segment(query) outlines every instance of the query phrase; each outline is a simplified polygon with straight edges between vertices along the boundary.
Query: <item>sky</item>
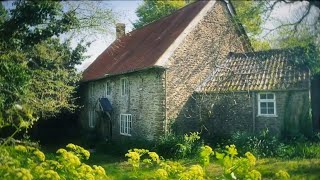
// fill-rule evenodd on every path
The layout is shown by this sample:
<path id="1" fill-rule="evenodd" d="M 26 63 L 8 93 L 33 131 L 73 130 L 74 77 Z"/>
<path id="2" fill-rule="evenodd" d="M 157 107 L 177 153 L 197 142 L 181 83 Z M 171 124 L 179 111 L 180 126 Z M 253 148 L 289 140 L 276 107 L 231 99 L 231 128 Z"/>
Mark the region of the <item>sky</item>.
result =
<path id="1" fill-rule="evenodd" d="M 140 0 L 129 0 L 131 1 L 121 0 L 116 1 L 110 0 L 105 1 L 98 1 L 101 5 L 103 7 L 111 9 L 114 11 L 117 17 L 117 22 L 126 24 L 126 33 L 130 32 L 133 29 L 132 22 L 135 22 L 138 18 L 135 13 L 137 7 L 144 1 Z M 76 67 L 79 71 L 83 71 L 87 67 L 111 44 L 115 39 L 115 27 L 113 27 L 108 34 L 101 34 L 95 37 L 88 37 L 94 40 L 91 45 L 88 49 L 85 55 L 89 57 L 80 65 Z M 301 7 L 301 3 L 294 3 L 292 6 L 278 7 L 276 11 L 274 11 L 272 17 L 279 19 L 287 19 L 288 17 L 292 17 L 292 15 L 295 11 Z M 266 23 L 264 27 L 270 29 L 277 26 L 273 18 L 273 20 Z M 12 1 L 4 1 L 3 3 L 8 9 L 12 8 Z M 75 39 L 72 44 L 76 45 L 79 40 Z"/>
<path id="2" fill-rule="evenodd" d="M 128 1 L 124 0 L 119 0 L 115 1 L 109 0 L 104 1 L 96 1 L 100 5 L 106 8 L 112 9 L 117 17 L 117 22 L 126 24 L 126 33 L 130 32 L 133 28 L 132 22 L 135 22 L 138 18 L 135 13 L 137 8 L 144 0 L 132 0 Z M 78 71 L 83 71 L 87 67 L 106 49 L 115 39 L 115 27 L 110 30 L 114 31 L 107 34 L 101 34 L 94 37 L 88 37 L 89 41 L 94 40 L 90 46 L 85 54 L 88 58 L 80 65 L 77 66 Z M 13 9 L 13 4 L 12 6 L 13 1 L 4 1 L 3 4 L 7 9 Z M 75 47 L 80 40 L 75 38 L 71 45 Z M 62 35 L 61 39 L 63 40 L 66 36 Z"/>
<path id="3" fill-rule="evenodd" d="M 130 32 L 133 29 L 132 22 L 135 22 L 138 18 L 135 13 L 135 12 L 137 8 L 142 2 L 142 0 L 136 0 L 126 1 L 120 0 L 122 1 L 105 1 L 106 8 L 107 7 L 112 8 L 112 9 L 117 15 L 119 23 L 124 23 L 126 26 L 126 33 Z M 89 48 L 86 54 L 86 55 L 91 56 L 85 60 L 81 65 L 77 67 L 79 71 L 82 71 L 87 67 L 115 40 L 115 33 L 111 33 L 107 35 L 102 35 L 100 36 L 101 38 L 94 41 Z M 115 26 L 112 30 L 115 32 Z"/>

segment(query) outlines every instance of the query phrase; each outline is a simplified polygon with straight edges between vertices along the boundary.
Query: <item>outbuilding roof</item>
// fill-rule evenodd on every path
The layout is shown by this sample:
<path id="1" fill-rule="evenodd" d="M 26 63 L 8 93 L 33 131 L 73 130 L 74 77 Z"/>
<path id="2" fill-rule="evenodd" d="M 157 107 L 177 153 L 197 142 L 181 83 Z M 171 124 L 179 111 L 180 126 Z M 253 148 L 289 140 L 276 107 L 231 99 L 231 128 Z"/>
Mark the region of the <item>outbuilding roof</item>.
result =
<path id="1" fill-rule="evenodd" d="M 83 73 L 83 77 L 82 81 L 88 81 L 102 78 L 107 74 L 118 74 L 135 71 L 155 66 L 155 64 L 160 57 L 188 25 L 209 1 L 198 1 L 183 8 L 168 16 L 139 29 L 133 31 L 113 42 Z"/>
<path id="2" fill-rule="evenodd" d="M 253 52 L 241 54 L 242 53 L 230 53 L 226 60 L 215 66 L 211 75 L 197 88 L 197 92 L 218 92 L 251 91 L 283 90 L 298 89 L 305 89 L 309 88 L 310 71 L 305 64 L 305 58 L 303 48 L 293 48 L 291 49 L 278 49 L 266 51 Z"/>

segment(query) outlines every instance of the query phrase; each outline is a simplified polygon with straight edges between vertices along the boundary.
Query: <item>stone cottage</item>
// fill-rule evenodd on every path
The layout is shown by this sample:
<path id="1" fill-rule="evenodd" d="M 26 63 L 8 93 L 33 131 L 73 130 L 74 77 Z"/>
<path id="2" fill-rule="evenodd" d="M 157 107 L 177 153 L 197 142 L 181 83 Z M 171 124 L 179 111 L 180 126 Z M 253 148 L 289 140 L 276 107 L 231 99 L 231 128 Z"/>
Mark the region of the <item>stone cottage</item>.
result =
<path id="1" fill-rule="evenodd" d="M 126 34 L 122 23 L 117 25 L 117 39 L 84 71 L 80 89 L 83 106 L 80 117 L 81 125 L 89 131 L 99 132 L 103 138 L 118 140 L 133 139 L 152 140 L 172 130 L 179 133 L 185 133 L 191 131 L 201 131 L 210 135 L 229 135 L 237 131 L 258 132 L 266 128 L 275 134 L 293 134 L 309 128 L 310 98 L 310 73 L 308 68 L 303 65 L 304 58 L 300 49 L 274 50 L 257 52 L 253 52 L 243 27 L 233 20 L 234 10 L 231 4 L 226 0 L 219 1 L 197 1 L 181 9 L 170 15 L 139 29 Z"/>
<path id="2" fill-rule="evenodd" d="M 205 127 L 209 136 L 230 135 L 238 131 L 254 132 L 260 132 L 267 129 L 274 134 L 293 135 L 310 132 L 312 125 L 310 114 L 310 72 L 305 63 L 306 58 L 303 49 L 299 48 L 285 49 L 243 53 L 230 53 L 226 60 L 216 65 L 216 68 L 198 88 L 190 99 L 184 113 L 190 116 L 177 124 L 188 124 L 190 128 L 185 127 L 185 131 L 195 130 L 195 127 Z"/>
<path id="3" fill-rule="evenodd" d="M 197 88 L 211 73 L 216 65 L 225 59 L 229 52 L 241 53 L 251 51 L 251 47 L 242 26 L 233 21 L 233 7 L 225 1 L 198 1 L 185 7 L 170 15 L 148 25 L 124 35 L 119 34 L 114 42 L 84 71 L 81 86 L 81 94 L 83 106 L 80 119 L 84 128 L 100 132 L 103 137 L 110 139 L 141 139 L 152 140 L 168 131 L 175 119 L 179 119 L 187 102 Z M 123 33 L 124 29 L 118 29 L 117 33 Z M 118 24 L 118 28 L 124 26 Z"/>

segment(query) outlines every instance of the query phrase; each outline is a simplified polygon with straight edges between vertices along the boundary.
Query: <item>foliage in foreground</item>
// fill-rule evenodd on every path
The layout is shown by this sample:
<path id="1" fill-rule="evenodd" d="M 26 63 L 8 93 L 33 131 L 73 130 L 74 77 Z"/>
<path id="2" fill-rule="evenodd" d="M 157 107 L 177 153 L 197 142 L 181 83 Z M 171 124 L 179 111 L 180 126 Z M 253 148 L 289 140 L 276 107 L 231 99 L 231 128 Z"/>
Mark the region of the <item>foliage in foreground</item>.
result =
<path id="1" fill-rule="evenodd" d="M 24 180 L 39 179 L 52 179 L 56 180 L 63 179 L 84 179 L 88 180 L 99 179 L 108 179 L 104 169 L 102 167 L 94 165 L 90 166 L 80 161 L 89 159 L 90 155 L 89 151 L 86 150 L 79 146 L 72 144 L 68 144 L 65 149 L 61 149 L 57 150 L 56 155 L 51 158 L 46 157 L 44 153 L 35 147 L 18 145 L 13 147 L 9 146 L 1 147 L 0 152 L 0 176 L 3 179 L 20 179 Z"/>
<path id="2" fill-rule="evenodd" d="M 316 134 L 308 138 L 304 136 L 300 136 L 294 137 L 288 140 L 282 140 L 274 136 L 267 130 L 257 135 L 254 135 L 246 133 L 241 133 L 239 132 L 235 134 L 229 139 L 225 141 L 229 143 L 234 143 L 239 149 L 240 154 L 244 154 L 245 152 L 249 151 L 253 153 L 257 156 L 261 158 L 269 157 L 289 159 L 296 158 L 302 158 L 306 159 L 311 158 L 320 158 L 320 134 Z"/>
<path id="3" fill-rule="evenodd" d="M 239 157 L 236 147 L 233 145 L 224 147 L 226 148 L 221 152 L 214 152 L 210 146 L 202 146 L 197 154 L 198 158 L 198 163 L 193 163 L 188 165 L 181 163 L 178 161 L 166 160 L 162 158 L 155 152 L 151 152 L 145 149 L 133 149 L 129 150 L 125 156 L 129 158 L 127 162 L 132 166 L 133 175 L 127 178 L 138 179 L 180 179 L 184 180 L 199 179 L 207 179 L 206 172 L 206 168 L 210 163 L 212 159 L 220 166 L 221 166 L 223 170 L 222 174 L 218 176 L 218 179 L 262 179 L 260 172 L 255 169 L 256 159 L 254 155 L 249 152 L 245 153 L 245 157 Z M 280 179 L 287 179 L 291 176 L 285 171 L 282 170 L 275 174 Z M 153 172 L 149 174 L 144 177 L 139 177 L 146 168 Z"/>
<path id="4" fill-rule="evenodd" d="M 132 179 L 180 179 L 184 180 L 199 179 L 210 179 L 207 175 L 209 165 L 213 163 L 219 166 L 223 171 L 217 175 L 218 179 L 261 179 L 261 173 L 256 170 L 256 157 L 248 151 L 244 157 L 239 157 L 235 145 L 226 146 L 224 150 L 220 151 L 215 151 L 209 146 L 202 145 L 196 155 L 196 162 L 183 163 L 183 161 L 167 160 L 163 158 L 156 153 L 145 149 L 131 149 L 124 155 L 129 159 L 126 163 L 130 166 L 132 171 L 127 178 Z M 73 144 L 68 144 L 65 149 L 58 149 L 55 155 L 47 156 L 37 148 L 29 146 L 15 145 L 17 146 L 2 146 L 0 150 L 0 176 L 4 179 L 93 179 L 110 179 L 103 168 L 95 165 L 90 166 L 82 162 L 89 159 L 90 153 L 81 147 Z M 285 171 L 282 170 L 274 174 L 280 179 L 287 179 L 291 176 Z M 146 170 L 151 173 L 145 174 Z"/>

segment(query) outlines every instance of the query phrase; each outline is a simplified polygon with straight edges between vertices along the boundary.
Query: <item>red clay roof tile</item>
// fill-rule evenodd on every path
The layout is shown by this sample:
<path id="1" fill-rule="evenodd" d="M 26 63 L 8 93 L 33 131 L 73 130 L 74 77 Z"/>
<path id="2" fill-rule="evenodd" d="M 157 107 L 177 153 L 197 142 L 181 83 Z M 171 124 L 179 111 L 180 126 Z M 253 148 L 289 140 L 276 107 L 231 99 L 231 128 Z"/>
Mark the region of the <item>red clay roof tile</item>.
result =
<path id="1" fill-rule="evenodd" d="M 150 24 L 140 29 L 135 30 L 129 33 L 112 43 L 83 73 L 82 81 L 88 81 L 102 78 L 107 74 L 119 74 L 143 69 L 155 66 L 155 64 L 160 57 L 189 24 L 209 1 L 198 1 L 181 9 L 170 15 Z"/>

